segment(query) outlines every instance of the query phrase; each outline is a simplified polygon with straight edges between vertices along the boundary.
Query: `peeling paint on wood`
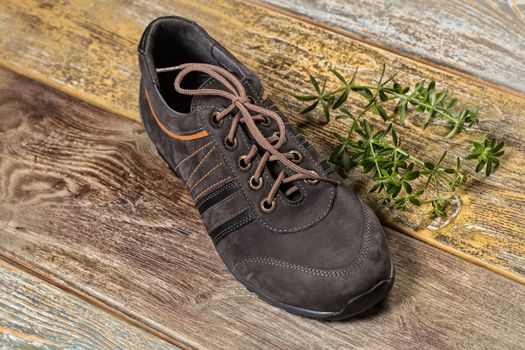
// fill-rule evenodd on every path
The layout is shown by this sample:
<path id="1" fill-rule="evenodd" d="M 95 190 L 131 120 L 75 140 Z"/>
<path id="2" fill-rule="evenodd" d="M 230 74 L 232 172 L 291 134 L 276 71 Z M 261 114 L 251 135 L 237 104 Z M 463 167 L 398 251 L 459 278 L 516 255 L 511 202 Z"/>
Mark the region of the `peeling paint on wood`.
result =
<path id="1" fill-rule="evenodd" d="M 262 0 L 267 3 L 346 31 L 359 38 L 381 46 L 395 49 L 410 56 L 422 58 L 520 91 L 525 93 L 525 2 L 517 2 L 513 0 L 449 0 L 445 1 L 433 0 L 423 2 L 415 0 L 388 0 L 368 1 L 322 0 Z"/>
<path id="2" fill-rule="evenodd" d="M 0 255 L 22 262 L 55 283 L 68 286 L 97 300 L 180 343 L 197 348 L 230 349 L 307 349 L 334 348 L 401 349 L 405 348 L 428 349 L 489 348 L 519 349 L 525 332 L 525 289 L 522 285 L 397 232 L 387 230 L 387 236 L 397 269 L 396 282 L 391 293 L 385 302 L 368 313 L 348 322 L 321 322 L 292 315 L 269 305 L 244 289 L 225 268 L 208 237 L 183 183 L 175 177 L 158 155 L 139 124 L 94 108 L 25 78 L 0 69 L 0 237 Z"/>
<path id="3" fill-rule="evenodd" d="M 71 295 L 31 275 L 0 260 L 0 348 L 4 350 L 27 349 L 168 349 L 174 350 L 178 348 L 119 319 L 93 306 L 77 297 Z"/>
<path id="4" fill-rule="evenodd" d="M 139 78 L 136 57 L 136 46 L 142 31 L 149 21 L 160 15 L 176 14 L 193 18 L 260 75 L 273 98 L 325 156 L 332 150 L 332 133 L 345 127 L 343 121 L 324 128 L 297 115 L 302 106 L 290 96 L 293 92 L 304 92 L 308 85 L 307 73 L 317 72 L 329 75 L 327 64 L 331 63 L 344 72 L 358 65 L 362 79 L 369 82 L 377 78 L 383 62 L 389 66 L 390 72 L 399 71 L 402 83 L 411 84 L 422 79 L 437 79 L 439 87 L 450 88 L 462 102 L 472 106 L 481 106 L 482 129 L 507 141 L 507 149 L 503 164 L 491 178 L 479 180 L 473 178 L 458 202 L 462 207 L 454 221 L 447 223 L 429 223 L 425 215 L 392 212 L 386 208 L 378 207 L 383 222 L 403 232 L 525 283 L 524 259 L 525 255 L 525 183 L 525 148 L 522 136 L 525 132 L 525 103 L 524 99 L 406 58 L 258 6 L 241 2 L 222 0 L 213 2 L 188 0 L 172 1 L 87 1 L 53 2 L 19 0 L 0 2 L 0 31 L 0 60 L 9 67 L 111 111 L 138 120 L 137 95 Z M 451 159 L 466 152 L 459 140 L 450 147 L 437 136 L 443 130 L 429 129 L 423 131 L 411 122 L 402 133 L 406 148 L 422 158 L 436 159 L 447 146 Z M 367 192 L 371 185 L 367 178 L 354 171 L 350 181 L 370 204 L 375 201 Z"/>

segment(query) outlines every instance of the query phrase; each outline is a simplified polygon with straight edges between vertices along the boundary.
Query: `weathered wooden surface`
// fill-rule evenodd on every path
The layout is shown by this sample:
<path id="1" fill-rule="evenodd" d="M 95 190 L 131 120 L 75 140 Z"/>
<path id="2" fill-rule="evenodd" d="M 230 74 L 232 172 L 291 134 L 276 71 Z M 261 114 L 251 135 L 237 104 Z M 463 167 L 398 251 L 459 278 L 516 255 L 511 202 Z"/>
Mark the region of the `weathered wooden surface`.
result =
<path id="1" fill-rule="evenodd" d="M 95 298 L 180 342 L 199 348 L 228 349 L 286 349 L 353 348 L 386 349 L 416 348 L 421 349 L 494 348 L 519 349 L 525 329 L 525 288 L 520 284 L 404 235 L 388 230 L 387 234 L 397 269 L 396 283 L 386 302 L 368 314 L 349 322 L 320 322 L 295 316 L 270 306 L 247 291 L 229 274 L 217 255 L 201 223 L 184 186 L 162 162 L 139 124 L 96 109 L 12 73 L 0 71 L 0 254 L 40 271 L 57 284 L 63 284 Z"/>
<path id="2" fill-rule="evenodd" d="M 62 348 L 75 349 L 177 349 L 176 347 L 105 312 L 76 297 L 0 260 L 0 348 L 4 350 L 27 349 L 57 349 Z"/>
<path id="3" fill-rule="evenodd" d="M 323 128 L 296 115 L 302 106 L 289 96 L 295 92 L 304 92 L 308 84 L 307 73 L 319 71 L 328 74 L 327 63 L 331 63 L 343 71 L 359 64 L 362 80 L 370 83 L 377 78 L 383 63 L 389 64 L 390 72 L 399 70 L 402 83 L 413 83 L 422 79 L 438 81 L 440 87 L 449 87 L 467 105 L 481 106 L 482 128 L 505 140 L 508 146 L 502 165 L 494 176 L 479 181 L 473 178 L 458 202 L 453 220 L 430 223 L 425 215 L 411 215 L 380 208 L 381 219 L 389 226 L 523 282 L 525 278 L 524 264 L 525 254 L 525 191 L 524 187 L 525 159 L 524 135 L 525 99 L 443 71 L 255 5 L 226 0 L 210 2 L 189 0 L 169 1 L 99 1 L 89 2 L 77 1 L 52 3 L 28 0 L 0 1 L 0 31 L 0 60 L 11 68 L 107 109 L 138 120 L 137 102 L 138 70 L 135 51 L 141 32 L 148 22 L 157 16 L 175 13 L 192 18 L 199 22 L 260 75 L 274 99 L 308 137 L 327 156 L 331 150 L 332 131 L 343 129 L 343 122 Z M 435 160 L 446 146 L 450 148 L 450 160 L 466 152 L 461 143 L 449 146 L 431 128 L 423 132 L 410 122 L 402 133 L 408 149 L 423 158 Z M 366 177 L 353 172 L 351 182 L 370 204 L 373 200 L 367 192 L 370 184 Z"/>
<path id="4" fill-rule="evenodd" d="M 423 2 L 416 0 L 384 0 L 374 1 L 318 0 L 262 0 L 267 3 L 346 31 L 359 38 L 384 47 L 392 48 L 410 56 L 421 58 L 521 91 L 525 93 L 525 61 L 523 57 L 525 52 L 525 2 L 512 0 L 449 0 L 445 1 L 433 0 Z"/>

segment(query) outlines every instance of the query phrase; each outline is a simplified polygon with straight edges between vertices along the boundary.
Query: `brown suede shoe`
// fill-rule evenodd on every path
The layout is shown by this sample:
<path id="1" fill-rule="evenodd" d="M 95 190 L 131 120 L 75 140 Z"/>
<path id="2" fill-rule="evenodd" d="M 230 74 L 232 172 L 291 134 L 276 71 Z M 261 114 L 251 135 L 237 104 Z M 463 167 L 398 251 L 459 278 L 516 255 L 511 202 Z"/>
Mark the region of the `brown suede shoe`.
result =
<path id="1" fill-rule="evenodd" d="M 384 298 L 393 284 L 394 270 L 382 228 L 376 217 L 342 181 L 331 165 L 320 157 L 314 149 L 275 107 L 267 97 L 258 78 L 194 22 L 180 17 L 162 17 L 152 22 L 145 31 L 139 46 L 139 57 L 142 76 L 140 91 L 141 116 L 146 130 L 162 156 L 187 185 L 215 247 L 229 270 L 242 284 L 268 302 L 296 314 L 320 319 L 339 320 L 364 311 Z"/>

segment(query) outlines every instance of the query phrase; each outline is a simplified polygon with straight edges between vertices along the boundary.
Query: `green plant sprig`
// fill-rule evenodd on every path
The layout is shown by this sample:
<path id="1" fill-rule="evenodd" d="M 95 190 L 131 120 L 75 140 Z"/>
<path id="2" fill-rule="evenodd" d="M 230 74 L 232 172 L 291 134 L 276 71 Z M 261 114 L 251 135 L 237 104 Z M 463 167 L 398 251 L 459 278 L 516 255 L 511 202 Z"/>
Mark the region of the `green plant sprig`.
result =
<path id="1" fill-rule="evenodd" d="M 325 121 L 329 122 L 331 118 L 331 112 L 340 108 L 348 99 L 351 92 L 356 92 L 369 101 L 358 116 L 359 117 L 370 111 L 381 116 L 385 122 L 391 118 L 383 106 L 384 102 L 394 101 L 396 105 L 392 114 L 399 116 L 399 123 L 403 124 L 408 116 L 410 107 L 414 107 L 416 111 L 424 114 L 423 130 L 431 124 L 441 120 L 446 121 L 449 131 L 444 138 L 449 139 L 455 135 L 462 132 L 478 123 L 478 109 L 465 108 L 455 113 L 455 108 L 458 102 L 456 98 L 448 99 L 448 90 L 437 90 L 435 80 L 427 84 L 425 81 L 418 82 L 413 89 L 402 85 L 395 81 L 396 73 L 384 80 L 385 68 L 384 64 L 379 80 L 375 85 L 360 85 L 355 82 L 358 70 L 357 68 L 349 81 L 341 73 L 334 69 L 330 69 L 341 85 L 332 91 L 326 91 L 326 84 L 321 88 L 316 78 L 310 74 L 310 81 L 316 94 L 294 96 L 301 101 L 311 101 L 310 105 L 301 111 L 301 115 L 307 113 L 321 106 L 325 117 Z"/>
<path id="2" fill-rule="evenodd" d="M 446 150 L 435 163 L 421 160 L 401 149 L 402 140 L 390 122 L 387 127 L 376 131 L 366 118 L 355 119 L 346 137 L 344 137 L 337 133 L 334 134 L 339 143 L 330 160 L 346 171 L 350 171 L 354 166 L 359 165 L 363 167 L 364 172 L 370 174 L 375 183 L 370 191 L 379 194 L 381 203 L 394 203 L 397 209 L 406 209 L 409 204 L 419 206 L 423 204 L 432 204 L 432 215 L 441 216 L 452 196 L 446 196 L 442 193 L 453 191 L 461 184 L 466 181 L 467 175 L 461 171 L 461 161 L 458 156 L 455 167 L 441 166 L 447 154 Z"/>
<path id="3" fill-rule="evenodd" d="M 412 109 L 425 115 L 421 127 L 425 128 L 434 123 L 445 120 L 449 132 L 443 137 L 448 140 L 478 123 L 478 109 L 465 108 L 456 112 L 457 99 L 448 99 L 448 90 L 437 90 L 435 82 L 418 82 L 413 89 L 401 85 L 395 81 L 395 74 L 385 79 L 384 65 L 380 77 L 375 85 L 361 85 L 356 83 L 357 68 L 350 79 L 346 79 L 340 72 L 330 69 L 341 85 L 334 90 L 326 91 L 326 82 L 321 86 L 315 77 L 310 76 L 310 81 L 316 94 L 296 96 L 298 100 L 310 103 L 300 114 L 304 114 L 321 107 L 326 122 L 331 122 L 334 110 L 340 112 L 335 119 L 346 119 L 352 122 L 345 136 L 334 133 L 338 145 L 329 159 L 346 172 L 358 165 L 362 167 L 364 172 L 370 174 L 374 183 L 370 191 L 378 194 L 381 202 L 394 204 L 397 209 L 404 210 L 411 206 L 431 205 L 429 213 L 433 216 L 442 216 L 455 191 L 467 180 L 468 176 L 462 169 L 462 159 L 457 156 L 454 166 L 446 166 L 446 151 L 434 162 L 422 160 L 402 149 L 401 138 L 390 120 L 397 115 L 401 127 Z M 499 163 L 499 158 L 504 154 L 502 142 L 484 137 L 482 139 L 472 141 L 465 159 L 477 159 L 476 173 L 485 170 L 486 176 L 490 175 Z M 344 107 L 353 91 L 365 98 L 367 103 L 356 116 Z M 386 124 L 373 126 L 366 117 L 367 112 L 379 115 Z M 396 105 L 389 115 L 384 104 L 393 100 Z"/>

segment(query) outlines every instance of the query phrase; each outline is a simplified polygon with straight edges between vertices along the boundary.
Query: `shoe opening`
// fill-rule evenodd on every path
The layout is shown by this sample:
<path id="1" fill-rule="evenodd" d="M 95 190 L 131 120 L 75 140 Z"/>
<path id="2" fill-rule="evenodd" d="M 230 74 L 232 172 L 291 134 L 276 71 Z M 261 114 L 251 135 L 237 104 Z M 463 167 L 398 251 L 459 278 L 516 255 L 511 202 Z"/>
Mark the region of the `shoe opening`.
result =
<path id="1" fill-rule="evenodd" d="M 212 54 L 213 43 L 205 32 L 199 27 L 188 21 L 183 20 L 165 19 L 154 23 L 148 35 L 148 43 L 146 49 L 146 53 L 150 58 L 155 68 L 159 68 L 176 66 L 185 63 L 202 63 L 217 64 Z M 168 72 L 157 75 L 161 94 L 168 105 L 174 110 L 181 113 L 188 113 L 190 110 L 192 96 L 179 94 L 175 90 L 173 84 L 178 72 Z M 198 88 L 208 77 L 202 74 L 194 73 L 185 78 L 183 88 L 193 89 Z"/>

